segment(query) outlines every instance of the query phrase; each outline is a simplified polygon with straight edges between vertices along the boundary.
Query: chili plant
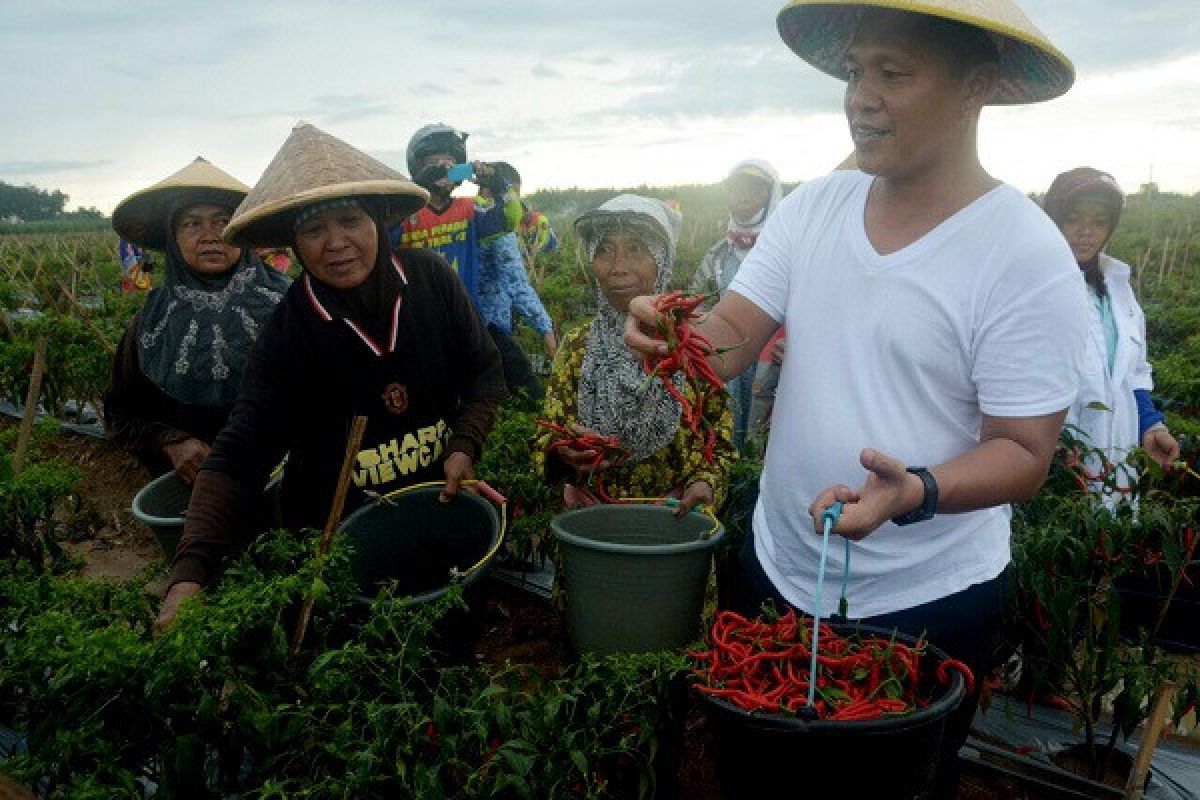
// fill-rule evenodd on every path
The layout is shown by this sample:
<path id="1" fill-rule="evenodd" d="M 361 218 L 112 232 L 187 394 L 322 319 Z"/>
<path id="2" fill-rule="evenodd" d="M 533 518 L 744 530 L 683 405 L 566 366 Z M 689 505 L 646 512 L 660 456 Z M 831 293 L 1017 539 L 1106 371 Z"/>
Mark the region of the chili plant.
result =
<path id="1" fill-rule="evenodd" d="M 1126 598 L 1119 589 L 1122 580 L 1158 563 L 1171 574 L 1174 587 L 1194 578 L 1187 573 L 1196 547 L 1194 530 L 1200 507 L 1194 499 L 1177 497 L 1154 488 L 1156 476 L 1152 469 L 1140 470 L 1129 494 L 1121 502 L 1105 504 L 1103 494 L 1085 490 L 1079 481 L 1078 464 L 1103 458 L 1067 431 L 1044 489 L 1033 501 L 1015 509 L 1013 541 L 1014 605 L 1010 615 L 1013 642 L 1022 649 L 1022 667 L 1028 671 L 1028 692 L 1047 691 L 1060 694 L 1069 702 L 1087 749 L 1091 777 L 1102 775 L 1120 736 L 1128 737 L 1149 715 L 1153 691 L 1169 679 L 1183 686 L 1175 717 L 1182 716 L 1195 692 L 1194 677 L 1180 671 L 1155 643 L 1155 629 L 1141 629 L 1122 637 Z M 1110 720 L 1112 726 L 1106 740 L 1101 736 L 1101 725 Z"/>

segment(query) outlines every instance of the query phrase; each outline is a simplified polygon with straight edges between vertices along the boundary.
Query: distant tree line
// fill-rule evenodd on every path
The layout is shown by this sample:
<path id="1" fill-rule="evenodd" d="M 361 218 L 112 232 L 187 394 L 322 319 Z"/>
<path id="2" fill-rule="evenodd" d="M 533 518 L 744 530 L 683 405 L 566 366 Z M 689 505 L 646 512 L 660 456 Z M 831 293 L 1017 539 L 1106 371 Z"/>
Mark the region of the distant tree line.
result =
<path id="1" fill-rule="evenodd" d="M 32 185 L 18 186 L 0 180 L 0 221 L 11 222 L 38 222 L 54 220 L 84 220 L 88 219 L 101 220 L 105 216 L 96 208 L 82 208 L 70 213 L 63 210 L 70 197 L 61 191 L 42 189 Z"/>
<path id="2" fill-rule="evenodd" d="M 47 190 L 32 185 L 18 186 L 0 180 L 0 234 L 41 233 L 65 233 L 103 230 L 108 227 L 108 221 L 102 212 L 93 207 L 83 208 L 68 212 L 64 210 L 70 196 L 59 190 Z"/>

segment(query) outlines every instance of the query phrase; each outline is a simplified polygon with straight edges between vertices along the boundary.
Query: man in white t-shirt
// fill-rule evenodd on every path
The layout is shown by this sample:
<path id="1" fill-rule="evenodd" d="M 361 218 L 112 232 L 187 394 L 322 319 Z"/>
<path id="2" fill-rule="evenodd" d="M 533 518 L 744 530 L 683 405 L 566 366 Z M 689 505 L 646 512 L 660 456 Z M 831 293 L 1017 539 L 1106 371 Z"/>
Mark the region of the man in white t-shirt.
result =
<path id="1" fill-rule="evenodd" d="M 845 108 L 860 171 L 838 172 L 794 190 L 767 224 L 725 297 L 697 327 L 719 348 L 747 342 L 712 365 L 724 375 L 737 375 L 785 320 L 789 345 L 779 384 L 752 538 L 740 556 L 733 605 L 752 614 L 768 599 L 827 616 L 837 611 L 844 546 L 829 547 L 826 589 L 817 609 L 814 598 L 820 548 L 819 519 L 836 500 L 845 504 L 834 532 L 850 540 L 848 618 L 921 634 L 973 668 L 982 684 L 1000 642 L 1010 533 L 1008 504 L 1033 495 L 1045 479 L 1066 409 L 1075 397 L 1085 343 L 1087 310 L 1084 287 L 1068 247 L 1050 220 L 1019 191 L 992 178 L 978 161 L 977 122 L 983 104 L 1048 99 L 1066 91 L 1073 79 L 1072 66 L 1015 7 L 998 1 L 985 18 L 977 2 L 921 2 L 919 14 L 880 8 L 796 0 L 779 15 L 779 29 L 789 46 L 813 65 L 847 81 Z M 650 297 L 632 302 L 626 341 L 640 352 L 662 352 L 663 345 L 646 334 L 656 318 Z M 948 728 L 941 795 L 953 796 L 953 755 L 965 737 L 977 697 L 971 697 Z"/>

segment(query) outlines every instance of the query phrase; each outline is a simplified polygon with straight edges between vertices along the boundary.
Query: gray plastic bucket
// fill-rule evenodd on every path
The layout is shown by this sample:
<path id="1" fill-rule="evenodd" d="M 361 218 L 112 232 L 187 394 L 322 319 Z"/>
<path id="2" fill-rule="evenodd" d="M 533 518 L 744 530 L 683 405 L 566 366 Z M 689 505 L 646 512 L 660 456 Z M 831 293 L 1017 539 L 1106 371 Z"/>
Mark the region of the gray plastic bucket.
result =
<path id="1" fill-rule="evenodd" d="M 550 529 L 561 544 L 560 568 L 567 595 L 567 625 L 576 650 L 596 653 L 645 652 L 682 647 L 698 638 L 713 548 L 724 534 L 724 528 L 711 517 L 693 512 L 678 520 L 671 508 L 653 505 L 598 505 L 563 513 L 552 520 Z"/>
<path id="2" fill-rule="evenodd" d="M 192 487 L 181 480 L 175 471 L 169 471 L 155 479 L 138 491 L 133 500 L 132 511 L 134 517 L 149 528 L 168 558 L 174 555 L 183 529 L 185 516 L 190 500 Z"/>
<path id="3" fill-rule="evenodd" d="M 132 503 L 133 517 L 148 526 L 168 559 L 173 557 L 183 530 L 187 508 L 190 502 L 192 487 L 182 481 L 174 470 L 157 477 L 137 492 Z M 248 522 L 250 528 L 263 529 L 270 527 L 282 527 L 281 487 L 283 470 L 276 468 L 265 488 L 263 506 L 255 508 Z"/>

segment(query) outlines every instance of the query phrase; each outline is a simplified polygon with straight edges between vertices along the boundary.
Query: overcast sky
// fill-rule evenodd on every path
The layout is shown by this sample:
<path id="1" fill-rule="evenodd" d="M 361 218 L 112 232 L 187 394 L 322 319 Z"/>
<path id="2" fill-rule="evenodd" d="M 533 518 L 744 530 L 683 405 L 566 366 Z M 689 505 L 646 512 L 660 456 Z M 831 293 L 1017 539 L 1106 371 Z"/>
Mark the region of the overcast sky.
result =
<path id="1" fill-rule="evenodd" d="M 806 180 L 827 172 L 852 149 L 841 112 L 842 84 L 795 58 L 777 35 L 774 18 L 783 0 L 551 0 L 420 2 L 373 0 L 242 2 L 5 2 L 0 13 L 0 181 L 63 189 L 75 204 L 110 210 L 120 199 L 203 156 L 248 183 L 254 183 L 297 119 L 304 119 L 404 170 L 403 148 L 412 132 L 424 122 L 443 121 L 470 132 L 471 157 L 512 161 L 524 175 L 526 188 L 715 182 L 742 157 L 762 157 L 774 163 L 786 180 Z M 1058 171 L 1085 163 L 1108 170 L 1130 191 L 1152 177 L 1165 191 L 1200 192 L 1200 0 L 1021 0 L 1025 12 L 1076 64 L 1078 80 L 1068 95 L 1045 104 L 985 110 L 981 130 L 982 159 L 992 173 L 1026 191 L 1042 191 Z"/>

